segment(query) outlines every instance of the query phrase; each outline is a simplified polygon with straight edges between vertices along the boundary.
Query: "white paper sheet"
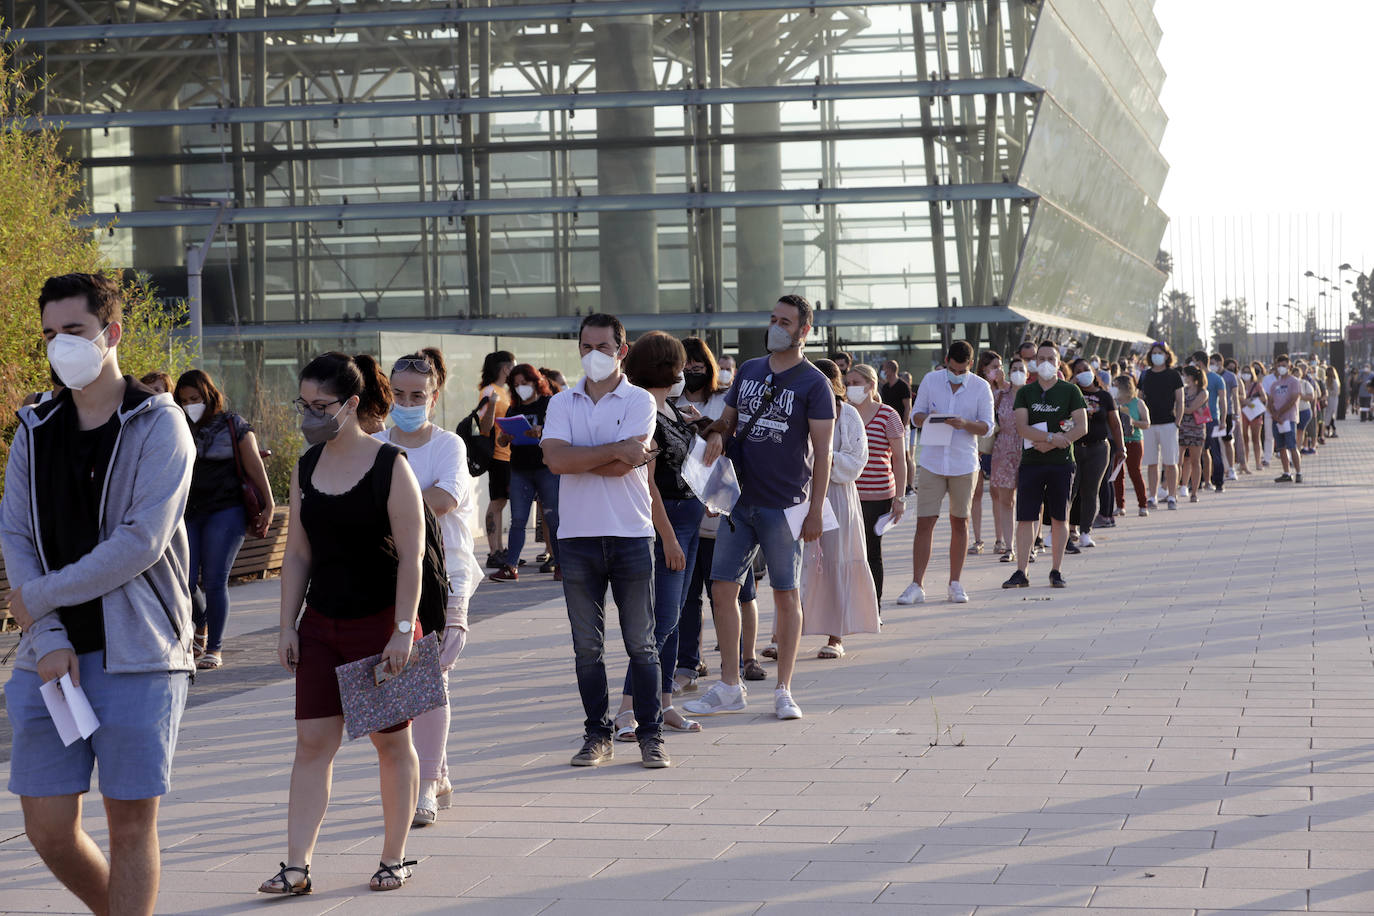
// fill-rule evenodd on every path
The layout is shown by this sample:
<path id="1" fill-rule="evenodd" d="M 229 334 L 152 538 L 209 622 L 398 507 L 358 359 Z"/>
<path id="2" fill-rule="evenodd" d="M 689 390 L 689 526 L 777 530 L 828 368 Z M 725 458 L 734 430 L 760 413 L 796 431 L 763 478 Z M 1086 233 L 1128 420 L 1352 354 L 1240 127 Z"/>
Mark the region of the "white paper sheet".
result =
<path id="1" fill-rule="evenodd" d="M 882 515 L 874 522 L 874 531 L 876 536 L 881 537 L 898 524 L 898 520 L 894 518 L 893 514 L 890 512 Z"/>
<path id="2" fill-rule="evenodd" d="M 784 514 L 787 520 L 792 534 L 794 538 L 800 538 L 803 525 L 811 503 L 807 501 L 784 510 Z M 828 500 L 823 503 L 822 519 L 823 531 L 838 530 L 839 523 Z"/>
<path id="3" fill-rule="evenodd" d="M 1281 433 L 1286 433 L 1291 431 L 1293 427 L 1292 421 L 1284 421 L 1276 424 L 1276 432 Z"/>
<path id="4" fill-rule="evenodd" d="M 1211 434 L 1211 438 L 1224 438 L 1227 431 L 1226 427 L 1220 424 L 1215 426 Z"/>
<path id="5" fill-rule="evenodd" d="M 946 446 L 952 443 L 953 428 L 941 419 L 949 415 L 933 414 L 927 417 L 921 428 L 920 443 L 923 447 L 936 446 Z"/>
<path id="6" fill-rule="evenodd" d="M 1108 483 L 1114 483 L 1121 474 L 1125 466 L 1125 458 L 1118 460 L 1108 479 Z"/>
<path id="7" fill-rule="evenodd" d="M 1031 425 L 1031 428 L 1037 430 L 1044 432 L 1048 432 L 1048 422 L 1040 422 Z M 1030 440 L 1023 438 L 1023 449 L 1030 449 L 1034 447 L 1035 443 Z"/>
<path id="8" fill-rule="evenodd" d="M 708 467 L 704 462 L 706 441 L 697 436 L 682 467 L 681 475 L 700 501 L 711 511 L 727 515 L 732 511 L 742 492 L 731 460 L 722 455 Z"/>
<path id="9" fill-rule="evenodd" d="M 1266 406 L 1261 402 L 1256 401 L 1248 404 L 1242 408 L 1242 412 L 1247 420 L 1253 420 L 1262 415 L 1266 412 Z"/>
<path id="10" fill-rule="evenodd" d="M 69 746 L 80 738 L 89 738 L 99 727 L 99 722 L 89 702 L 81 688 L 73 684 L 69 674 L 64 674 L 60 679 L 49 681 L 40 686 L 40 693 L 64 745 Z"/>

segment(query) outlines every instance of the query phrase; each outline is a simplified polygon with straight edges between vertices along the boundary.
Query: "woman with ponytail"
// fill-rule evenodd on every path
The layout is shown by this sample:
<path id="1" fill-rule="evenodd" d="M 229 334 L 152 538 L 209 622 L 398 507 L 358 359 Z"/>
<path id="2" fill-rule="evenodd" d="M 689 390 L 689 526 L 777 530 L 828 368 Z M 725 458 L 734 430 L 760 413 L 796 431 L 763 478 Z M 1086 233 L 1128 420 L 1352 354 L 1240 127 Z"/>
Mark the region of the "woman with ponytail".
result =
<path id="1" fill-rule="evenodd" d="M 302 369 L 296 402 L 308 448 L 293 472 L 290 490 L 290 522 L 281 578 L 279 661 L 296 679 L 296 749 L 289 794 L 287 856 L 278 873 L 260 885 L 259 892 L 286 895 L 311 893 L 310 861 L 329 800 L 333 760 L 343 738 L 344 718 L 335 667 L 381 653 L 392 675 L 405 668 L 416 635 L 424 542 L 424 523 L 420 487 L 398 448 L 378 441 L 360 428 L 359 417 L 385 414 L 391 403 L 390 387 L 372 357 L 331 352 L 318 357 Z M 412 874 L 404 852 L 419 787 L 419 765 L 406 722 L 370 735 L 379 757 L 384 836 L 380 865 L 370 882 L 372 891 L 399 889 Z M 390 488 L 384 503 L 377 495 Z"/>
<path id="2" fill-rule="evenodd" d="M 396 360 L 391 369 L 390 386 L 394 402 L 390 415 L 394 425 L 375 437 L 403 449 L 420 488 L 422 499 L 436 517 L 441 534 L 450 586 L 445 627 L 441 635 L 440 663 L 446 692 L 449 672 L 454 666 L 465 643 L 468 626 L 468 602 L 484 574 L 474 555 L 473 529 L 477 520 L 477 500 L 467 465 L 466 446 L 458 436 L 433 424 L 431 415 L 448 379 L 442 351 L 429 347 Z M 414 719 L 413 739 L 420 763 L 420 789 L 412 826 L 419 827 L 434 823 L 439 809 L 451 806 L 452 786 L 448 778 L 446 745 L 450 724 L 450 705 L 444 704 Z"/>

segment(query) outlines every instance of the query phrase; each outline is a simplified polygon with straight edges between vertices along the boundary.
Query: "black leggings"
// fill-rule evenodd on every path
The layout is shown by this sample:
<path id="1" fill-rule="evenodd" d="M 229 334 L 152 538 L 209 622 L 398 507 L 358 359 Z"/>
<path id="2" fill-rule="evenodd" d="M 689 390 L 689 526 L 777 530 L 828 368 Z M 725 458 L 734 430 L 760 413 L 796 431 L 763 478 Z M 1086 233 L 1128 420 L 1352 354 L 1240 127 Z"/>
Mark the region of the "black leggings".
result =
<path id="1" fill-rule="evenodd" d="M 890 511 L 892 507 L 892 499 L 861 500 L 861 508 L 865 529 L 865 542 L 867 550 L 867 558 L 874 584 L 877 597 L 881 603 L 884 573 L 881 548 L 882 540 L 875 532 L 875 524 L 879 518 Z"/>
<path id="2" fill-rule="evenodd" d="M 1086 445 L 1076 444 L 1075 450 L 1078 466 L 1073 485 L 1073 494 L 1070 517 L 1070 521 L 1078 525 L 1080 531 L 1090 531 L 1097 515 L 1100 485 L 1106 470 L 1109 456 L 1108 442 L 1102 441 Z"/>

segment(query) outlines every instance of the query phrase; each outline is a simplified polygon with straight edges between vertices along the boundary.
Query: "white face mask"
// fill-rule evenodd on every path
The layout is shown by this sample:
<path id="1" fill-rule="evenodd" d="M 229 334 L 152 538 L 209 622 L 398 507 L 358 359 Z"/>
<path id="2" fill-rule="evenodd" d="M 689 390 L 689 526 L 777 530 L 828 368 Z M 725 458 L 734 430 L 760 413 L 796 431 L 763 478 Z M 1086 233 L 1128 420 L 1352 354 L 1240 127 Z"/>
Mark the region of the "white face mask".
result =
<path id="1" fill-rule="evenodd" d="M 1010 380 L 1013 385 L 1019 386 L 1024 385 L 1027 379 L 1027 375 L 1025 371 L 1019 370 L 1013 370 L 1010 374 Z"/>
<path id="2" fill-rule="evenodd" d="M 769 325 L 767 334 L 766 345 L 768 350 L 775 353 L 784 352 L 793 348 L 798 342 L 789 332 L 777 324 Z"/>
<path id="3" fill-rule="evenodd" d="M 1090 364 L 1092 369 L 1096 370 L 1100 368 L 1100 360 L 1093 359 Z"/>
<path id="4" fill-rule="evenodd" d="M 58 333 L 47 345 L 47 356 L 50 364 L 65 387 L 78 391 L 82 390 L 99 376 L 105 356 L 114 348 L 102 349 L 95 341 L 75 334 Z M 108 329 L 108 323 L 94 339 L 100 339 Z"/>
<path id="5" fill-rule="evenodd" d="M 592 382 L 602 382 L 616 372 L 617 362 L 616 358 L 594 348 L 581 358 L 581 362 L 586 375 Z"/>
<path id="6" fill-rule="evenodd" d="M 1157 352 L 1151 354 L 1150 358 L 1153 365 L 1159 366 L 1163 366 L 1166 360 L 1166 354 Z"/>
<path id="7" fill-rule="evenodd" d="M 733 371 L 729 369 L 720 369 L 717 376 L 719 385 L 723 387 L 729 386 L 733 379 Z"/>
<path id="8" fill-rule="evenodd" d="M 1289 372 L 1289 367 L 1285 366 L 1280 366 L 1276 368 L 1276 373 L 1280 376 L 1286 376 Z"/>
<path id="9" fill-rule="evenodd" d="M 205 412 L 207 406 L 203 403 L 194 403 L 183 405 L 182 409 L 186 414 L 191 423 L 199 423 Z"/>
<path id="10" fill-rule="evenodd" d="M 527 384 L 516 385 L 516 395 L 523 401 L 528 401 L 533 397 L 535 389 L 533 385 Z"/>
<path id="11" fill-rule="evenodd" d="M 680 372 L 675 382 L 667 391 L 667 398 L 674 399 L 680 396 L 685 388 L 685 376 Z"/>
<path id="12" fill-rule="evenodd" d="M 1244 372 L 1240 375 L 1245 381 L 1249 381 L 1253 379 L 1252 373 L 1248 372 Z"/>
<path id="13" fill-rule="evenodd" d="M 1049 380 L 1054 378 L 1058 375 L 1057 368 L 1052 361 L 1044 361 L 1037 365 L 1037 373 L 1042 380 Z"/>
<path id="14" fill-rule="evenodd" d="M 1093 384 L 1095 376 L 1091 370 L 1086 370 L 1076 374 L 1075 378 L 1079 385 L 1083 387 L 1087 387 Z"/>
<path id="15" fill-rule="evenodd" d="M 879 375 L 879 381 L 886 383 L 888 380 L 888 376 L 886 370 L 880 370 Z"/>
<path id="16" fill-rule="evenodd" d="M 1116 386 L 1109 386 L 1109 393 L 1115 402 L 1119 397 L 1119 388 Z"/>
<path id="17" fill-rule="evenodd" d="M 859 404 L 871 399 L 865 386 L 847 386 L 846 391 L 846 396 L 848 401 L 854 404 Z"/>
<path id="18" fill-rule="evenodd" d="M 953 369 L 946 368 L 946 373 L 948 381 L 952 384 L 957 385 L 961 385 L 965 380 L 968 374 L 967 372 L 957 373 Z"/>

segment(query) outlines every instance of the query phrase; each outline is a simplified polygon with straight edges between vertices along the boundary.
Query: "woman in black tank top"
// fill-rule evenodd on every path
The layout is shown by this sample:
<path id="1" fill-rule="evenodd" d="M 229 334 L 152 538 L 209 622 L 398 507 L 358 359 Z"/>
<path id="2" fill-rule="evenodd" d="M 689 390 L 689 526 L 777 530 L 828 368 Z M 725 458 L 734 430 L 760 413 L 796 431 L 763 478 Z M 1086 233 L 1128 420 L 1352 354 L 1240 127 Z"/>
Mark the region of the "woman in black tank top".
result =
<path id="1" fill-rule="evenodd" d="M 329 353 L 314 359 L 301 373 L 298 406 L 308 449 L 298 465 L 291 484 L 291 513 L 281 581 L 280 662 L 296 676 L 297 744 L 291 782 L 286 860 L 279 872 L 259 886 L 259 892 L 291 895 L 311 892 L 309 867 L 329 797 L 332 760 L 341 743 L 344 723 L 335 667 L 381 653 L 393 674 L 405 667 L 416 632 L 425 526 L 419 486 L 398 448 L 381 443 L 359 428 L 358 415 L 384 415 L 390 403 L 389 385 L 371 357 Z M 379 757 L 385 826 L 380 868 L 371 878 L 372 890 L 392 890 L 405 884 L 415 863 L 405 858 L 405 846 L 418 791 L 419 770 L 407 723 L 370 735 Z M 389 534 L 393 539 L 398 562 L 381 546 Z"/>

